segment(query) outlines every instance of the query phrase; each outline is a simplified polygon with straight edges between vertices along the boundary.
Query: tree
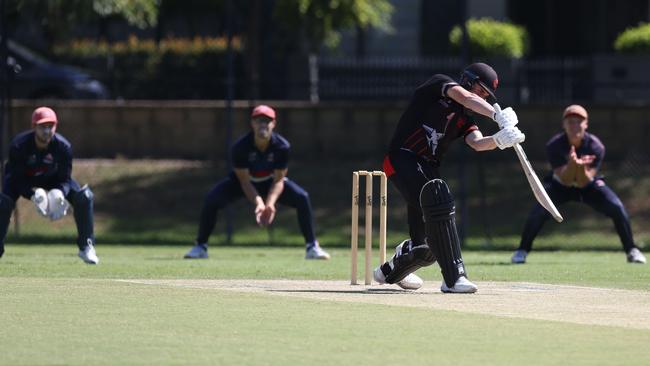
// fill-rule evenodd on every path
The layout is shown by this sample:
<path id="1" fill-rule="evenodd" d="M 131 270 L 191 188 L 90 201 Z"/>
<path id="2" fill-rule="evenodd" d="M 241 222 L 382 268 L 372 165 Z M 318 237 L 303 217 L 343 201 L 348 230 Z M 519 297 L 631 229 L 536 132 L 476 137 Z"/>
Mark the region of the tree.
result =
<path id="1" fill-rule="evenodd" d="M 393 11 L 392 5 L 386 0 L 278 0 L 275 7 L 274 16 L 278 22 L 294 30 L 294 34 L 302 35 L 303 39 L 306 43 L 309 53 L 317 53 L 322 45 L 329 47 L 335 47 L 340 41 L 340 30 L 358 28 L 365 30 L 371 27 L 387 31 L 392 31 L 390 21 Z"/>
<path id="2" fill-rule="evenodd" d="M 159 4 L 159 0 L 50 0 L 46 1 L 36 0 L 9 0 L 7 3 L 9 19 L 14 24 L 20 20 L 21 15 L 27 14 L 41 25 L 44 36 L 48 41 L 50 47 L 66 38 L 72 27 L 80 23 L 101 22 L 112 17 L 122 17 L 130 24 L 142 28 L 152 26 L 156 24 Z"/>
<path id="3" fill-rule="evenodd" d="M 114 15 L 121 16 L 130 24 L 142 29 L 155 26 L 157 22 L 157 18 L 160 2 L 160 0 L 92 0 L 93 11 L 101 17 L 106 17 Z"/>

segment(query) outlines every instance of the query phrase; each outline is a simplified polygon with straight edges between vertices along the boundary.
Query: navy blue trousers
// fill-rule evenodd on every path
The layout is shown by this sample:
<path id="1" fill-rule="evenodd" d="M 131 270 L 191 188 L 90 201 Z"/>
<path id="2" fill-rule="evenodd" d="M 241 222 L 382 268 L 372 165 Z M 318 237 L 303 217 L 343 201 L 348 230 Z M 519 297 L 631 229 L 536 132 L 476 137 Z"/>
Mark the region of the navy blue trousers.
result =
<path id="1" fill-rule="evenodd" d="M 70 189 L 65 199 L 73 206 L 74 217 L 78 235 L 77 240 L 77 245 L 81 249 L 88 245 L 95 245 L 93 208 L 94 204 L 94 196 L 91 190 L 87 187 L 81 187 L 74 179 L 69 180 Z M 5 184 L 0 200 L 0 246 L 4 245 L 4 241 L 7 234 L 11 214 L 20 195 L 21 187 L 12 187 Z M 55 185 L 39 187 L 49 191 L 57 187 Z M 22 196 L 28 200 L 32 197 Z"/>
<path id="2" fill-rule="evenodd" d="M 601 178 L 597 178 L 591 183 L 583 188 L 568 187 L 561 184 L 552 178 L 548 177 L 544 182 L 544 186 L 550 198 L 558 206 L 571 201 L 583 203 L 612 219 L 624 250 L 626 252 L 635 247 L 629 219 L 628 215 L 620 199 L 605 183 Z M 519 248 L 528 251 L 532 249 L 533 242 L 545 223 L 551 216 L 541 205 L 537 204 L 529 213 L 523 232 Z"/>
<path id="3" fill-rule="evenodd" d="M 232 175 L 229 176 L 216 183 L 206 196 L 201 213 L 198 234 L 196 239 L 197 243 L 207 243 L 210 236 L 214 229 L 216 223 L 218 210 L 222 209 L 237 200 L 245 197 L 245 196 L 238 179 Z M 307 244 L 315 241 L 315 239 L 312 210 L 309 195 L 306 191 L 297 184 L 286 177 L 284 183 L 284 189 L 278 200 L 279 204 L 295 208 L 297 211 L 299 226 Z M 258 192 L 262 197 L 266 197 L 272 183 L 272 179 L 263 182 L 253 183 Z"/>

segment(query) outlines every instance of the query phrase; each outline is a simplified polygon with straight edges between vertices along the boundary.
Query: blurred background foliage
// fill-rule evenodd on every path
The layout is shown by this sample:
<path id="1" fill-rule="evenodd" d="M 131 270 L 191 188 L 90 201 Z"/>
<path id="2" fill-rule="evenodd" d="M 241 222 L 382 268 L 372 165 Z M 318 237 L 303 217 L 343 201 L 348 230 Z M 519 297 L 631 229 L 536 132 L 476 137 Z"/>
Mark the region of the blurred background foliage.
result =
<path id="1" fill-rule="evenodd" d="M 635 27 L 631 27 L 627 29 L 618 36 L 614 44 L 614 49 L 619 52 L 627 54 L 650 54 L 650 23 L 643 23 Z"/>
<path id="2" fill-rule="evenodd" d="M 528 33 L 524 27 L 507 22 L 502 22 L 487 18 L 469 19 L 466 24 L 469 46 L 471 54 L 476 57 L 493 57 L 498 56 L 518 59 L 523 57 L 527 54 L 529 46 L 529 37 Z M 461 27 L 457 25 L 452 30 L 449 35 L 449 40 L 455 52 L 459 53 L 462 48 L 462 32 Z"/>

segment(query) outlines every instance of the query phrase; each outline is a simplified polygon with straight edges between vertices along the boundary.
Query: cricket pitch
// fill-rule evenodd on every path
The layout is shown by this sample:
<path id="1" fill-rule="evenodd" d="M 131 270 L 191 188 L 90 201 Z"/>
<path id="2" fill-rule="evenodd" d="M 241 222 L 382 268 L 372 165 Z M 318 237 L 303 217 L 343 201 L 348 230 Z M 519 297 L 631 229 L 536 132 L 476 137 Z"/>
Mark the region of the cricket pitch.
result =
<path id="1" fill-rule="evenodd" d="M 564 285 L 515 282 L 476 282 L 480 290 L 474 294 L 444 294 L 439 291 L 439 283 L 426 282 L 420 290 L 414 291 L 403 290 L 395 285 L 354 286 L 344 281 L 278 280 L 118 280 L 124 282 L 138 284 L 262 294 L 273 296 L 286 296 L 318 300 L 361 303 L 455 311 L 505 317 L 520 318 L 564 322 L 580 324 L 612 326 L 639 329 L 650 329 L 650 292 Z"/>

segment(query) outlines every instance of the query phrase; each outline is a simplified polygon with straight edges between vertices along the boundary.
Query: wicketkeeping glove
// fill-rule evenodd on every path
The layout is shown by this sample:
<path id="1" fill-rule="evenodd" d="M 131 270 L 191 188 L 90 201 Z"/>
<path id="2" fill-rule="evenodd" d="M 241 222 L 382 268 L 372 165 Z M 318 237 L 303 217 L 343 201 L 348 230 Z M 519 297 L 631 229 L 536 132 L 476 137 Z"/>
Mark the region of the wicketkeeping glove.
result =
<path id="1" fill-rule="evenodd" d="M 70 204 L 66 201 L 62 191 L 58 189 L 52 189 L 47 193 L 49 204 L 49 216 L 50 220 L 54 221 L 60 219 L 66 215 Z"/>
<path id="2" fill-rule="evenodd" d="M 36 188 L 31 198 L 32 203 L 33 202 L 38 213 L 46 218 L 48 215 L 48 206 L 49 208 L 48 200 L 48 195 L 45 190 L 41 188 Z"/>

